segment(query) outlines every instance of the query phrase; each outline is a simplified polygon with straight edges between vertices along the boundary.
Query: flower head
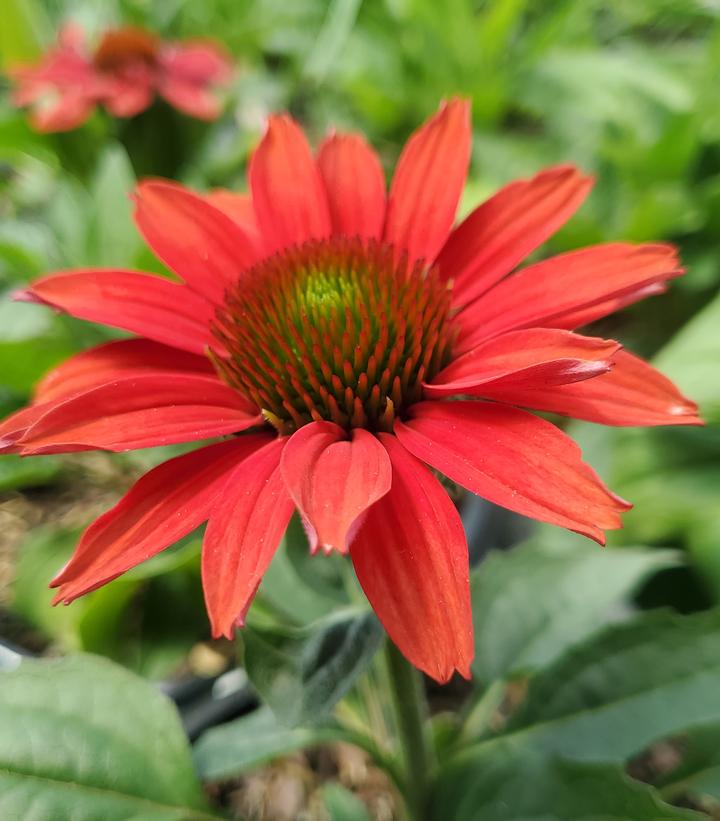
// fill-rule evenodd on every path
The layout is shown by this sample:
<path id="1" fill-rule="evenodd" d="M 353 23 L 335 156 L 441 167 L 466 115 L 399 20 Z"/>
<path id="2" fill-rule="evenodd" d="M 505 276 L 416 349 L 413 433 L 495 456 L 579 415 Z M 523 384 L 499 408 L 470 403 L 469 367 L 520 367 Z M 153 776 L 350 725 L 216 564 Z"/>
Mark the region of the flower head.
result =
<path id="1" fill-rule="evenodd" d="M 180 111 L 199 119 L 214 119 L 220 114 L 220 103 L 215 90 L 229 80 L 230 63 L 217 45 L 207 42 L 170 43 L 161 41 L 157 36 L 141 28 L 127 27 L 107 30 L 100 38 L 93 50 L 89 50 L 82 31 L 76 25 L 67 25 L 61 31 L 56 45 L 47 52 L 38 65 L 18 67 L 11 73 L 16 85 L 13 100 L 17 106 L 31 108 L 31 122 L 37 130 L 47 132 L 71 130 L 81 125 L 99 104 L 115 116 L 132 117 L 149 107 L 155 95 L 160 95 Z"/>
<path id="2" fill-rule="evenodd" d="M 219 437 L 229 437 L 168 461 L 143 476 L 119 503 L 88 527 L 73 558 L 54 581 L 58 601 L 69 602 L 159 552 L 207 520 L 203 546 L 203 584 L 214 635 L 231 635 L 246 613 L 294 510 L 303 517 L 313 550 L 348 552 L 360 583 L 390 636 L 413 663 L 442 682 L 456 670 L 467 677 L 473 652 L 467 546 L 458 514 L 433 470 L 501 506 L 604 542 L 604 530 L 621 527 L 620 514 L 630 506 L 606 488 L 563 431 L 522 408 L 545 410 L 609 425 L 699 424 L 696 409 L 665 377 L 613 341 L 577 334 L 574 329 L 664 288 L 681 270 L 672 246 L 616 243 L 575 251 L 515 271 L 516 266 L 573 214 L 590 190 L 591 180 L 567 165 L 506 186 L 452 228 L 469 161 L 470 127 L 467 103 L 453 99 L 411 137 L 399 160 L 388 195 L 378 157 L 358 135 L 331 135 L 314 157 L 298 125 L 287 116 L 273 117 L 249 167 L 250 196 L 219 190 L 203 196 L 160 180 L 141 183 L 135 195 L 137 227 L 179 282 L 127 270 L 78 271 L 45 276 L 20 295 L 82 318 L 119 327 L 138 335 L 78 354 L 41 380 L 32 404 L 0 425 L 3 449 L 28 455 L 100 448 L 112 451 Z"/>

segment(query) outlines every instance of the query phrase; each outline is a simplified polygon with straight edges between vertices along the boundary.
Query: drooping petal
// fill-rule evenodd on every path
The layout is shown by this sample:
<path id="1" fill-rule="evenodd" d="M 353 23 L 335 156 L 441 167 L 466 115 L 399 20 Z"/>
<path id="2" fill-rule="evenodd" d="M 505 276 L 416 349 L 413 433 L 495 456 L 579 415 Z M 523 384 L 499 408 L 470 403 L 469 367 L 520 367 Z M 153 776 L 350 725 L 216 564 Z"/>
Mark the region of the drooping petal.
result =
<path id="1" fill-rule="evenodd" d="M 572 310 L 554 317 L 552 321 L 552 327 L 571 330 L 581 327 L 609 315 L 646 298 L 667 292 L 667 284 L 663 282 L 655 282 L 606 301 L 594 304 L 588 307 L 577 310 Z"/>
<path id="2" fill-rule="evenodd" d="M 469 584 L 468 549 L 460 518 L 445 490 L 429 470 L 410 454 L 392 435 L 380 434 L 380 439 L 387 450 L 392 464 L 392 489 L 370 509 L 350 547 L 351 558 L 360 584 L 391 639 L 411 663 L 441 683 L 447 682 L 456 670 L 468 679 L 474 650 Z"/>
<path id="3" fill-rule="evenodd" d="M 390 190 L 384 236 L 386 241 L 395 245 L 398 250 L 407 250 L 411 262 L 422 258 L 428 263 L 433 261 L 447 239 L 454 220 L 457 207 L 466 178 L 470 155 L 471 131 L 469 103 L 465 100 L 455 99 L 441 105 L 440 110 L 410 137 L 397 163 Z"/>
<path id="4" fill-rule="evenodd" d="M 629 505 L 610 492 L 587 464 L 582 461 L 580 447 L 551 423 L 518 409 L 489 403 L 469 401 L 422 402 L 412 408 L 410 421 L 394 423 L 396 435 L 409 451 L 462 486 L 494 503 L 527 516 L 581 533 L 603 544 L 604 530 L 622 527 L 619 512 L 628 509 Z"/>
<path id="5" fill-rule="evenodd" d="M 454 304 L 463 305 L 474 300 L 512 271 L 521 261 L 550 237 L 572 216 L 586 198 L 594 181 L 571 166 L 558 166 L 543 171 L 531 178 L 510 183 L 472 212 L 452 233 L 439 255 L 437 263 L 443 276 L 454 281 Z"/>
<path id="6" fill-rule="evenodd" d="M 696 404 L 682 395 L 671 381 L 648 363 L 626 351 L 621 351 L 615 356 L 613 369 L 608 373 L 587 382 L 553 386 L 537 389 L 511 383 L 490 387 L 487 394 L 490 398 L 522 406 L 607 425 L 622 426 L 702 425 Z"/>
<path id="7" fill-rule="evenodd" d="M 610 370 L 613 356 L 621 346 L 615 341 L 583 336 L 562 330 L 533 328 L 509 332 L 490 339 L 453 361 L 428 384 L 424 385 L 424 393 L 431 398 L 462 394 L 484 396 L 487 389 L 510 378 L 512 383 L 538 388 L 548 385 L 565 384 L 589 379 Z"/>
<path id="8" fill-rule="evenodd" d="M 186 115 L 202 120 L 211 121 L 217 119 L 222 111 L 222 101 L 215 89 L 198 83 L 174 76 L 166 75 L 161 78 L 158 85 L 158 93 L 172 106 Z"/>
<path id="9" fill-rule="evenodd" d="M 226 189 L 216 188 L 205 195 L 205 199 L 214 207 L 222 211 L 234 221 L 242 230 L 252 246 L 255 259 L 260 259 L 264 254 L 262 239 L 250 194 L 233 192 Z"/>
<path id="10" fill-rule="evenodd" d="M 36 281 L 26 289 L 15 294 L 16 299 L 44 304 L 70 314 L 78 318 L 122 329 L 183 350 L 201 354 L 210 346 L 217 347 L 209 329 L 214 313 L 212 305 L 185 286 L 152 275 L 120 270 L 82 270 L 50 275 Z"/>
<path id="11" fill-rule="evenodd" d="M 569 252 L 527 267 L 504 280 L 462 311 L 457 318 L 459 329 L 458 349 L 464 351 L 469 350 L 485 339 L 507 330 L 532 326 L 552 327 L 554 321 L 568 314 L 619 298 L 656 283 L 660 283 L 682 274 L 675 248 L 669 245 L 649 244 L 611 243 Z"/>
<path id="12" fill-rule="evenodd" d="M 86 529 L 71 560 L 55 578 L 50 586 L 60 588 L 54 601 L 67 603 L 116 577 L 175 543 L 208 519 L 212 506 L 222 490 L 229 476 L 241 461 L 270 440 L 271 433 L 256 433 L 208 446 L 165 462 L 141 477 L 117 504 L 101 516 Z"/>
<path id="13" fill-rule="evenodd" d="M 22 452 L 26 455 L 72 451 L 81 447 L 117 451 L 192 441 L 235 433 L 261 423 L 262 417 L 239 394 L 215 377 L 202 374 L 157 372 L 116 380 L 50 405 L 50 409 L 27 430 L 22 440 Z"/>
<path id="14" fill-rule="evenodd" d="M 256 248 L 251 239 L 235 221 L 201 197 L 175 183 L 153 180 L 140 183 L 136 189 L 134 217 L 139 230 L 157 256 L 195 291 L 215 304 L 222 302 L 226 289 L 234 284 L 243 272 L 256 261 Z"/>
<path id="15" fill-rule="evenodd" d="M 110 342 L 82 352 L 71 357 L 45 375 L 35 387 L 34 402 L 46 402 L 75 394 L 118 379 L 150 372 L 190 372 L 213 376 L 214 369 L 208 358 L 174 348 L 146 339 L 129 339 Z"/>
<path id="16" fill-rule="evenodd" d="M 293 434 L 284 450 L 282 461 L 282 472 L 289 491 L 298 508 L 309 526 L 311 549 L 314 553 L 321 546 L 326 553 L 333 549 L 345 552 L 363 516 L 370 506 L 389 491 L 391 483 L 391 465 L 386 451 L 375 436 L 363 429 L 354 429 L 350 439 L 342 428 L 330 422 L 318 421 L 301 427 Z"/>
<path id="17" fill-rule="evenodd" d="M 211 513 L 203 544 L 202 557 L 202 575 L 206 604 L 214 636 L 232 637 L 235 625 L 242 625 L 248 608 L 291 517 L 294 506 L 281 475 L 280 460 L 286 440 L 276 439 L 255 452 L 240 464 L 231 475 Z"/>
<path id="18" fill-rule="evenodd" d="M 290 245 L 302 243 L 310 239 L 328 237 L 332 230 L 326 194 L 320 175 L 305 136 L 293 119 L 286 115 L 270 116 L 266 133 L 252 157 L 249 170 L 249 179 L 256 216 L 269 253 L 277 252 Z"/>
<path id="19" fill-rule="evenodd" d="M 334 234 L 380 239 L 385 219 L 386 197 L 384 173 L 377 155 L 361 136 L 354 134 L 333 134 L 324 141 L 318 152 L 317 162 L 326 190 Z"/>

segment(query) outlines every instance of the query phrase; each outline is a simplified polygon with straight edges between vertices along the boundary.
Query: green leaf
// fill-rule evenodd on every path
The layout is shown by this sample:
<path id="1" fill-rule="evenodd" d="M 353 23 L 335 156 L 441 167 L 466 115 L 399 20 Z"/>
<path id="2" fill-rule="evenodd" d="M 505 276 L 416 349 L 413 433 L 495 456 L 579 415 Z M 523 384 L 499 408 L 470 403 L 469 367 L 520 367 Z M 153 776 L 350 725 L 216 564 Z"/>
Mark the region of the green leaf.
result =
<path id="1" fill-rule="evenodd" d="M 258 766 L 295 750 L 323 743 L 345 739 L 345 734 L 341 729 L 332 725 L 310 728 L 288 728 L 280 726 L 272 712 L 265 707 L 244 717 L 212 729 L 203 734 L 192 750 L 196 767 L 203 780 L 217 780 L 229 777 Z"/>
<path id="2" fill-rule="evenodd" d="M 681 762 L 660 780 L 657 785 L 662 795 L 669 800 L 690 796 L 701 802 L 712 804 L 717 808 L 720 804 L 720 722 L 692 728 L 677 740 L 675 745 L 681 754 Z"/>
<path id="3" fill-rule="evenodd" d="M 369 821 L 370 816 L 364 803 L 352 792 L 338 783 L 330 782 L 323 786 L 321 792 L 324 804 L 331 821 Z"/>
<path id="4" fill-rule="evenodd" d="M 325 618 L 305 628 L 297 629 L 255 625 L 247 628 L 244 634 L 245 652 L 245 667 L 252 683 L 283 725 L 290 726 L 311 723 L 326 715 L 347 692 L 371 662 L 383 639 L 385 633 L 373 613 L 365 611 L 345 610 Z"/>
<path id="5" fill-rule="evenodd" d="M 524 703 L 508 722 L 503 735 L 474 745 L 474 750 L 491 749 L 509 744 L 581 759 L 619 762 L 644 749 L 652 742 L 680 732 L 697 724 L 720 720 L 720 611 L 715 610 L 684 616 L 662 611 L 642 615 L 631 622 L 610 627 L 573 650 L 531 679 Z"/>
<path id="6" fill-rule="evenodd" d="M 107 146 L 101 157 L 90 190 L 95 206 L 92 234 L 94 249 L 93 258 L 95 264 L 108 267 L 132 267 L 140 244 L 140 237 L 131 218 L 131 205 L 130 196 L 135 186 L 135 176 L 129 158 L 120 144 Z"/>
<path id="7" fill-rule="evenodd" d="M 303 627 L 329 614 L 348 603 L 343 586 L 342 564 L 347 560 L 337 554 L 326 556 L 314 556 L 310 554 L 307 538 L 298 516 L 293 516 L 287 529 L 282 543 L 264 577 L 258 596 L 261 601 L 269 605 L 282 621 Z"/>
<path id="8" fill-rule="evenodd" d="M 64 334 L 54 332 L 40 338 L 29 339 L 18 342 L 5 342 L 0 339 L 0 363 L 2 363 L 2 379 L 3 387 L 22 395 L 27 395 L 39 378 L 62 360 L 76 352 Z"/>
<path id="9" fill-rule="evenodd" d="M 36 304 L 13 302 L 9 293 L 0 295 L 0 342 L 19 342 L 43 335 L 50 329 L 52 322 L 52 315 L 45 307 Z"/>
<path id="10" fill-rule="evenodd" d="M 654 364 L 679 385 L 680 389 L 698 403 L 702 413 L 708 422 L 720 423 L 720 381 L 717 377 L 717 364 L 720 359 L 720 294 L 674 336 L 671 342 L 666 345 L 654 360 Z"/>
<path id="11" fill-rule="evenodd" d="M 148 677 L 161 678 L 177 667 L 195 642 L 207 634 L 207 626 L 199 576 L 199 544 L 193 541 L 174 547 L 78 600 L 68 607 L 50 607 L 52 592 L 47 588 L 51 578 L 68 560 L 78 543 L 79 533 L 75 530 L 38 528 L 25 539 L 21 548 L 15 576 L 13 609 L 55 641 L 66 651 L 83 650 L 107 656 Z"/>
<path id="12" fill-rule="evenodd" d="M 0 68 L 7 68 L 19 62 L 23 62 L 34 58 L 41 52 L 41 44 L 49 30 L 49 24 L 46 18 L 43 6 L 38 0 L 3 0 L 2 9 L 2 26 L 0 26 Z"/>
<path id="13" fill-rule="evenodd" d="M 478 750 L 443 768 L 432 791 L 430 818 L 440 821 L 682 821 L 700 820 L 704 816 L 664 804 L 654 788 L 628 778 L 617 766 L 572 762 L 529 752 L 508 744 L 492 751 Z"/>
<path id="14" fill-rule="evenodd" d="M 362 0 L 333 0 L 329 5 L 326 19 L 318 34 L 312 51 L 305 62 L 304 73 L 307 78 L 317 83 L 322 82 L 331 68 L 337 63 L 337 58 L 346 42 L 355 22 Z"/>
<path id="15" fill-rule="evenodd" d="M 0 796 L 0 815 L 4 818 L 26 818 L 30 806 L 35 818 L 101 819 L 111 821 L 155 818 L 176 821 L 209 818 L 203 794 L 193 769 L 189 748 L 175 709 L 165 696 L 131 673 L 107 661 L 88 655 L 49 661 L 23 661 L 17 670 L 0 675 Z"/>
<path id="16" fill-rule="evenodd" d="M 472 590 L 476 653 L 472 672 L 484 683 L 521 671 L 529 670 L 548 663 L 569 647 L 593 633 L 604 621 L 612 606 L 626 598 L 650 573 L 678 562 L 674 553 L 668 551 L 633 549 L 602 550 L 592 543 L 550 546 L 531 542 L 509 551 L 492 553 L 472 574 Z"/>
<path id="17" fill-rule="evenodd" d="M 13 454 L 4 454 L 0 460 L 0 492 L 5 492 L 16 489 L 42 486 L 52 483 L 59 475 L 62 469 L 62 463 L 54 456 L 41 456 L 30 458 L 21 457 Z"/>

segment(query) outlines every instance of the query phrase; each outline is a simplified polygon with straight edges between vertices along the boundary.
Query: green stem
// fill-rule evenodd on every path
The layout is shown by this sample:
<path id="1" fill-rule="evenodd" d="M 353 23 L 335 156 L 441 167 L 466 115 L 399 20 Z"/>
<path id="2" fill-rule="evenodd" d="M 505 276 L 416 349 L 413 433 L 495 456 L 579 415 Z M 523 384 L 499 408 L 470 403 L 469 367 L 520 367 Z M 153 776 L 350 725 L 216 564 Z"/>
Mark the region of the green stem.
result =
<path id="1" fill-rule="evenodd" d="M 414 821 L 422 821 L 426 816 L 426 802 L 429 774 L 432 764 L 430 748 L 426 732 L 428 725 L 428 710 L 421 675 L 402 655 L 395 645 L 388 638 L 386 654 L 392 697 L 398 733 L 405 762 L 405 796 Z"/>

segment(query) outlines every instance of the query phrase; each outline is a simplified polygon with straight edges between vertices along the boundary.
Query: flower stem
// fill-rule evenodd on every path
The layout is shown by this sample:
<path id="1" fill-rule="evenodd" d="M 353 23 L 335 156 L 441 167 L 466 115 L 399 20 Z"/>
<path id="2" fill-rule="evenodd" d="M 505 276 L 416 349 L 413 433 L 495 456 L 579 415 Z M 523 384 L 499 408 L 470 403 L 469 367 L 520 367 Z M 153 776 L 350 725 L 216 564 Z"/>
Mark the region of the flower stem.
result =
<path id="1" fill-rule="evenodd" d="M 421 675 L 402 655 L 395 645 L 388 638 L 386 656 L 396 723 L 405 763 L 405 795 L 412 818 L 416 821 L 422 821 L 426 816 L 426 802 L 429 774 L 432 762 L 431 752 L 426 732 L 427 726 L 428 710 Z"/>

